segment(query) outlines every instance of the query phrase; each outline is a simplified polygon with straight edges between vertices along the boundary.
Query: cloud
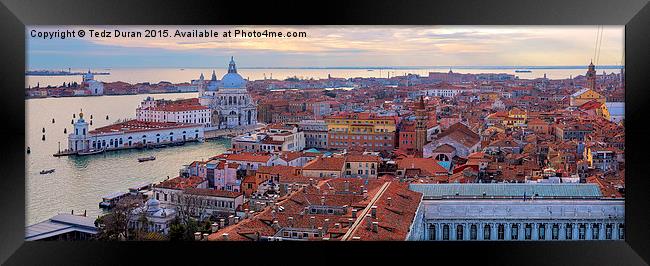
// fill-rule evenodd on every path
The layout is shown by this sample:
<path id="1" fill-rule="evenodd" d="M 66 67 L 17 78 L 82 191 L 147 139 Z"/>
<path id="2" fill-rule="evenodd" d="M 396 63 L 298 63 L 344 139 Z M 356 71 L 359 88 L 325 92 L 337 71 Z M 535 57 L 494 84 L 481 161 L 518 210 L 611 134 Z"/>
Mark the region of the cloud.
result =
<path id="1" fill-rule="evenodd" d="M 73 53 L 99 59 L 108 55 L 133 55 L 132 59 L 164 55 L 201 54 L 215 56 L 234 54 L 242 56 L 255 55 L 255 60 L 245 61 L 245 65 L 267 65 L 272 61 L 309 63 L 311 58 L 317 63 L 326 63 L 332 66 L 358 62 L 373 65 L 388 65 L 398 63 L 405 65 L 457 65 L 461 64 L 489 65 L 520 64 L 527 61 L 529 65 L 568 65 L 585 64 L 594 54 L 597 26 L 591 26 L 382 26 L 199 26 L 195 27 L 183 26 L 175 27 L 169 26 L 151 27 L 147 26 L 65 27 L 44 26 L 27 28 L 31 30 L 88 29 L 113 31 L 117 28 L 121 31 L 168 30 L 171 35 L 178 29 L 183 31 L 200 30 L 210 30 L 221 32 L 238 29 L 247 31 L 306 32 L 308 37 L 304 38 L 161 38 L 91 38 L 58 40 L 56 46 L 49 45 L 52 40 L 28 39 L 28 53 L 36 57 L 49 55 L 53 57 Z M 600 55 L 600 64 L 620 64 L 623 51 L 623 26 L 605 26 L 603 32 L 603 39 Z M 169 62 L 176 65 L 181 62 Z M 72 44 L 69 49 L 66 43 Z"/>

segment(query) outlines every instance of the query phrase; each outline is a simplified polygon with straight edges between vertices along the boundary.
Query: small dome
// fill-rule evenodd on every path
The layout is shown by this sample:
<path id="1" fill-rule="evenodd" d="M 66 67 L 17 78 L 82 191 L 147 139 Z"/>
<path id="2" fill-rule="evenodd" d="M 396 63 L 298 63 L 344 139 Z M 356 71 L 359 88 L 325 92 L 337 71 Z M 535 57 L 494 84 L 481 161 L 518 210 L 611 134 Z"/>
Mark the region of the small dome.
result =
<path id="1" fill-rule="evenodd" d="M 244 88 L 246 83 L 246 81 L 237 73 L 226 73 L 221 80 L 221 87 L 224 88 Z"/>
<path id="2" fill-rule="evenodd" d="M 160 208 L 160 202 L 157 200 L 153 198 L 151 199 L 149 199 L 146 203 L 146 208 L 148 212 L 155 212 L 159 210 Z"/>

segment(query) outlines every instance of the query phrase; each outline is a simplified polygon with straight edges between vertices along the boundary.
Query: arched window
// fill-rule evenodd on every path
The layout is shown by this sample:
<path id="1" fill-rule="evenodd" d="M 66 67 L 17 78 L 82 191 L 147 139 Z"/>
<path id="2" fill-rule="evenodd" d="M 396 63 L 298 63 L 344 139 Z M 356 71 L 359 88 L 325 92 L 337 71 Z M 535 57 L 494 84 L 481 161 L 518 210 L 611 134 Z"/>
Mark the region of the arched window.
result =
<path id="1" fill-rule="evenodd" d="M 477 240 L 477 226 L 474 224 L 473 223 L 470 227 L 470 240 Z"/>
<path id="2" fill-rule="evenodd" d="M 429 227 L 429 240 L 436 240 L 436 228 L 435 224 L 430 224 Z"/>
<path id="3" fill-rule="evenodd" d="M 443 231 L 442 236 L 443 240 L 449 240 L 449 226 L 450 225 L 447 224 L 443 225 Z"/>

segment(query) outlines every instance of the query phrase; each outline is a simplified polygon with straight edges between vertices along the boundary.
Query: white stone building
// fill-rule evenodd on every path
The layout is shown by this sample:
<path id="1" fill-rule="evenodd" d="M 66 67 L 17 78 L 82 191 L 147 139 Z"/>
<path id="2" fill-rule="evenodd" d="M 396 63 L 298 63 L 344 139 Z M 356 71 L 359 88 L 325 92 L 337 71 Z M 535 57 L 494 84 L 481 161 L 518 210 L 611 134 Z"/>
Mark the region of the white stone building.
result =
<path id="1" fill-rule="evenodd" d="M 203 126 L 199 124 L 164 122 L 150 122 L 135 120 L 131 120 L 95 129 L 90 131 L 87 123 L 83 117 L 83 113 L 79 113 L 79 118 L 74 125 L 74 131 L 68 137 L 68 150 L 72 151 L 81 152 L 100 149 L 109 150 L 124 149 L 142 147 L 151 144 L 165 144 L 190 141 L 204 141 L 204 130 Z"/>
<path id="2" fill-rule="evenodd" d="M 210 108 L 201 105 L 193 104 L 170 102 L 171 101 L 156 100 L 152 97 L 147 97 L 136 110 L 136 119 L 141 121 L 156 122 L 163 122 L 186 123 L 200 124 L 206 127 L 210 127 L 212 122 L 211 119 L 211 112 Z"/>
<path id="3" fill-rule="evenodd" d="M 543 240 L 547 241 L 564 240 L 617 240 L 624 239 L 624 199 L 604 198 L 597 185 L 593 184 L 411 184 L 409 189 L 423 193 L 423 200 L 417 212 L 412 231 L 407 240 L 510 240 L 527 241 Z"/>
<path id="4" fill-rule="evenodd" d="M 257 125 L 257 111 L 256 104 L 247 92 L 246 87 L 246 81 L 238 74 L 234 60 L 231 58 L 229 65 L 228 72 L 218 81 L 214 72 L 211 81 L 205 81 L 202 73 L 198 81 L 193 81 L 198 87 L 198 95 L 200 104 L 209 107 L 212 111 L 211 116 L 212 128 L 221 129 L 228 129 L 252 126 Z"/>
<path id="5" fill-rule="evenodd" d="M 90 70 L 85 74 L 83 75 L 82 84 L 89 90 L 91 95 L 103 95 L 104 93 L 103 91 L 104 87 L 102 82 L 95 80 L 94 81 L 94 76 L 91 72 Z"/>

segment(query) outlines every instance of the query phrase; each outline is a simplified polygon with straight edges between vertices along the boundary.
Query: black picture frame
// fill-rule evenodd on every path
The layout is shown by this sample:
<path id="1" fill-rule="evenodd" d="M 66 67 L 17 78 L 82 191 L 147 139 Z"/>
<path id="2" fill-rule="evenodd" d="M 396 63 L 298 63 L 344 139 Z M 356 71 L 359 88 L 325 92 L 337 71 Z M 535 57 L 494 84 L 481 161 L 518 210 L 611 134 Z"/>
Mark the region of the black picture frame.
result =
<path id="1" fill-rule="evenodd" d="M 546 265 L 550 264 L 573 265 L 643 265 L 650 261 L 649 187 L 646 168 L 650 146 L 647 139 L 650 129 L 647 125 L 650 102 L 649 54 L 650 40 L 650 6 L 647 0 L 616 1 L 598 0 L 555 0 L 545 1 L 523 0 L 484 1 L 462 0 L 439 2 L 403 1 L 325 1 L 313 3 L 301 2 L 187 1 L 104 1 L 92 0 L 48 1 L 0 0 L 0 46 L 0 70 L 2 126 L 0 130 L 3 146 L 0 155 L 0 228 L 0 261 L 8 265 L 143 264 L 169 263 L 180 258 L 182 264 L 212 263 L 280 264 L 293 263 L 379 263 L 389 258 L 398 263 L 458 263 L 474 261 L 485 264 Z M 297 243 L 259 243 L 81 242 L 24 242 L 25 190 L 24 147 L 25 121 L 24 88 L 25 54 L 25 25 L 148 25 L 250 25 L 254 24 L 269 25 L 490 25 L 625 25 L 626 117 L 626 241 L 524 242 L 367 242 L 345 243 L 321 242 Z"/>

